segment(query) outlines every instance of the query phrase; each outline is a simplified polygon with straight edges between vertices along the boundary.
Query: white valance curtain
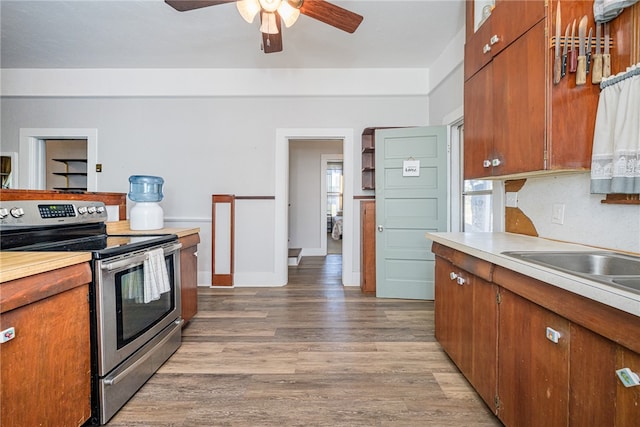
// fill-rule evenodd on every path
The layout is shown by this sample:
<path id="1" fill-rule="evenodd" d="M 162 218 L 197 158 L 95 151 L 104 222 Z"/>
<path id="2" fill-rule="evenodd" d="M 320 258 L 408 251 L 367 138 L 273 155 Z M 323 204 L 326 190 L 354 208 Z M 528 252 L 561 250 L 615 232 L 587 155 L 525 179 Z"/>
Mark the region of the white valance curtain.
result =
<path id="1" fill-rule="evenodd" d="M 603 80 L 601 84 L 601 90 L 596 118 L 591 165 L 591 193 L 604 194 L 640 194 L 640 63 L 627 69 L 627 71 Z"/>

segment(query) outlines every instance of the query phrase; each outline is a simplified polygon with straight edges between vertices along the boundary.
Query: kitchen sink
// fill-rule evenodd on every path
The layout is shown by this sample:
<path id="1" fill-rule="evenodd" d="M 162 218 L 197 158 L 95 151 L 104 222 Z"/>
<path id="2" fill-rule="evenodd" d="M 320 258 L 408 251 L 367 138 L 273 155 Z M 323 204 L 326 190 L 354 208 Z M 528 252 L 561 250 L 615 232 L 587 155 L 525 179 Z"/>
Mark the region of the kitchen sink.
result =
<path id="1" fill-rule="evenodd" d="M 640 257 L 613 252 L 604 251 L 582 252 L 511 251 L 503 254 L 517 259 L 575 275 L 634 292 L 640 294 Z"/>
<path id="2" fill-rule="evenodd" d="M 631 277 L 629 278 L 616 278 L 610 279 L 613 283 L 622 287 L 635 290 L 636 293 L 640 293 L 640 277 Z"/>

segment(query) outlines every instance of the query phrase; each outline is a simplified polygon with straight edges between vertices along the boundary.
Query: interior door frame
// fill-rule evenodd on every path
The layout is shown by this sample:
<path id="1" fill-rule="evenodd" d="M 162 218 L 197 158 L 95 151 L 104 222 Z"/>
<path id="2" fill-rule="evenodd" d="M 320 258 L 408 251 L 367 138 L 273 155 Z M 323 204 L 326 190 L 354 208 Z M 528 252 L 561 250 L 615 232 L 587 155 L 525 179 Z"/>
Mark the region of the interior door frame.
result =
<path id="1" fill-rule="evenodd" d="M 277 284 L 284 285 L 288 283 L 288 220 L 289 140 L 308 140 L 331 139 L 343 141 L 343 171 L 344 181 L 343 204 L 343 228 L 344 232 L 342 243 L 343 248 L 342 259 L 342 282 L 344 286 L 360 286 L 353 278 L 353 237 L 354 233 L 353 212 L 354 160 L 354 128 L 278 128 L 276 132 L 275 157 L 275 214 L 274 237 L 274 271 Z"/>
<path id="2" fill-rule="evenodd" d="M 42 190 L 46 189 L 46 182 L 45 169 L 46 165 L 45 144 L 45 139 L 86 139 L 87 143 L 87 191 L 92 192 L 98 191 L 97 173 L 94 167 L 97 163 L 97 146 L 98 140 L 97 129 L 87 128 L 20 128 L 20 147 L 19 188 Z"/>

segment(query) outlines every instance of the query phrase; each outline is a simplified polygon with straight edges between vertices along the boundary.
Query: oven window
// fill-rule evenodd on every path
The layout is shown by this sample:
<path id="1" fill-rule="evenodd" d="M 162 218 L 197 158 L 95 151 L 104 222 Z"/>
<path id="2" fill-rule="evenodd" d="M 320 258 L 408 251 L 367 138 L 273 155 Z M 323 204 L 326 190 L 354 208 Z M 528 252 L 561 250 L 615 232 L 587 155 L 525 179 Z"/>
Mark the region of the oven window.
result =
<path id="1" fill-rule="evenodd" d="M 121 348 L 141 335 L 161 320 L 174 309 L 174 295 L 175 289 L 173 256 L 166 256 L 165 261 L 171 290 L 160 294 L 160 298 L 149 302 L 145 302 L 145 270 L 142 264 L 119 272 L 115 274 L 117 323 L 117 338 L 118 348 Z"/>

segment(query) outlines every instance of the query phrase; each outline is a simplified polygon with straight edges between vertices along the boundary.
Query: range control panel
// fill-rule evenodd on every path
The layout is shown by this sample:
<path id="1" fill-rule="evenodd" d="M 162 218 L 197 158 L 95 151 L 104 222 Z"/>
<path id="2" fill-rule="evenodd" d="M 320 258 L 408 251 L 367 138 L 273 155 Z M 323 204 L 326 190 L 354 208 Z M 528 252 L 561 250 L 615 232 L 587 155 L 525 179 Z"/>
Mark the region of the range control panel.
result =
<path id="1" fill-rule="evenodd" d="M 107 211 L 104 202 L 82 201 L 65 201 L 57 200 L 53 201 L 47 200 L 43 201 L 33 200 L 23 200 L 19 201 L 0 201 L 0 225 L 8 227 L 33 227 L 50 225 L 73 224 L 104 222 L 107 220 Z"/>

